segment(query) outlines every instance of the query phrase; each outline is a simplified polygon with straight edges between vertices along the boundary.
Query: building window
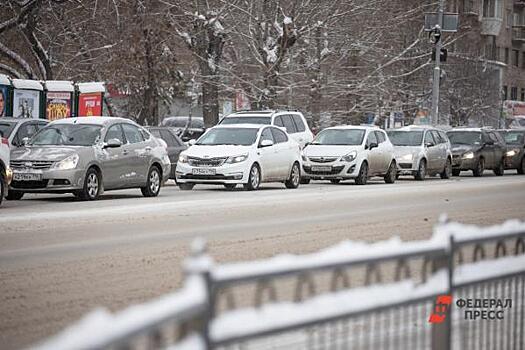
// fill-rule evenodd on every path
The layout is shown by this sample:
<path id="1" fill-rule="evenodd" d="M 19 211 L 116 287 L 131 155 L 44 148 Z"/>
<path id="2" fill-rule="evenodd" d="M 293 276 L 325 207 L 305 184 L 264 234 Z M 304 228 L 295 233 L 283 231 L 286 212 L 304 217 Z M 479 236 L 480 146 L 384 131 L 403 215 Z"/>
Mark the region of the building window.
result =
<path id="1" fill-rule="evenodd" d="M 507 10 L 506 13 L 506 25 L 507 29 L 511 29 L 513 20 L 512 12 L 511 10 Z"/>
<path id="2" fill-rule="evenodd" d="M 476 0 L 463 0 L 461 4 L 462 4 L 461 12 L 466 13 L 478 13 L 477 9 L 475 8 L 474 1 Z"/>
<path id="3" fill-rule="evenodd" d="M 512 62 L 513 66 L 518 67 L 519 67 L 519 50 L 513 50 Z"/>
<path id="4" fill-rule="evenodd" d="M 518 88 L 516 87 L 512 87 L 511 90 L 511 100 L 517 100 L 518 96 Z"/>
<path id="5" fill-rule="evenodd" d="M 505 57 L 504 55 L 505 61 L 504 60 L 505 64 L 509 64 L 509 49 L 507 48 L 505 48 Z"/>
<path id="6" fill-rule="evenodd" d="M 507 86 L 503 86 L 503 100 L 507 100 L 508 94 L 508 90 Z"/>
<path id="7" fill-rule="evenodd" d="M 525 52 L 522 52 L 522 64 L 521 66 L 524 70 L 525 68 Z"/>
<path id="8" fill-rule="evenodd" d="M 525 101 L 525 88 L 521 88 L 521 94 L 520 98 L 521 96 L 521 101 Z"/>
<path id="9" fill-rule="evenodd" d="M 483 2 L 483 17 L 494 18 L 502 18 L 502 1 L 500 0 L 486 0 L 484 1 Z"/>

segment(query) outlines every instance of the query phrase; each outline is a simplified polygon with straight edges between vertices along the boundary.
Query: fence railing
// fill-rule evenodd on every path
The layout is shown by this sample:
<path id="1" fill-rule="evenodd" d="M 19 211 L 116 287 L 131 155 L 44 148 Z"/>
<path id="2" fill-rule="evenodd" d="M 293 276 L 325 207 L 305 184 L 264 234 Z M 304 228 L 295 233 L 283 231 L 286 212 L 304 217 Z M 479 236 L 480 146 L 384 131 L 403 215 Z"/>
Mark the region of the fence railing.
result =
<path id="1" fill-rule="evenodd" d="M 376 243 L 346 242 L 316 253 L 298 256 L 290 255 L 249 262 L 217 265 L 206 255 L 204 243 L 197 241 L 192 248 L 192 256 L 185 262 L 186 280 L 181 291 L 149 303 L 133 307 L 113 315 L 100 311 L 94 313 L 37 347 L 43 349 L 148 349 L 153 348 L 188 349 L 429 349 L 524 349 L 525 265 L 525 223 L 515 221 L 484 229 L 441 221 L 430 240 L 403 242 L 396 238 Z"/>

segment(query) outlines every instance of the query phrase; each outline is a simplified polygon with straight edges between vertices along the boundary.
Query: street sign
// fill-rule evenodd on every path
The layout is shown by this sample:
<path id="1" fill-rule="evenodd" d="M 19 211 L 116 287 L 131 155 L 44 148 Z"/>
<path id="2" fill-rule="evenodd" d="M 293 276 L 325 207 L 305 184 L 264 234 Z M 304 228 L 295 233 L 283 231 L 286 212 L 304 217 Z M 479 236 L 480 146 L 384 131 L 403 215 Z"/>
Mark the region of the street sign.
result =
<path id="1" fill-rule="evenodd" d="M 457 13 L 443 13 L 443 25 L 441 29 L 442 32 L 457 32 L 458 26 L 459 17 Z M 425 31 L 432 31 L 438 23 L 438 13 L 425 13 Z"/>

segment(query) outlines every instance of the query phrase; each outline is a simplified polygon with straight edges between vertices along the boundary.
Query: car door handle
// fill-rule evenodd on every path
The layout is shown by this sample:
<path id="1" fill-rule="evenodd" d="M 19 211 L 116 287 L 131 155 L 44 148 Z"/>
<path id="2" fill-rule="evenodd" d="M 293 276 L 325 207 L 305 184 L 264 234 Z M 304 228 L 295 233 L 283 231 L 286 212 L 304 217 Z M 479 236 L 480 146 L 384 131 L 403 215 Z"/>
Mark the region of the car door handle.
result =
<path id="1" fill-rule="evenodd" d="M 127 150 L 123 150 L 122 153 L 124 155 L 128 155 L 128 151 Z"/>

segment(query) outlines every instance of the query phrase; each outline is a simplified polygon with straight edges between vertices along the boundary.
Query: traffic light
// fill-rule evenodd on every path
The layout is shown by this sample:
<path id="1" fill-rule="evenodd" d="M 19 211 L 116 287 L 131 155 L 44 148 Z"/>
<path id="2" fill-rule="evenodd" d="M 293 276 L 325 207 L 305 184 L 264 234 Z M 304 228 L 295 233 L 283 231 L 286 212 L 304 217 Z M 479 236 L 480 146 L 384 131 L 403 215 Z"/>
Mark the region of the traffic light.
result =
<path id="1" fill-rule="evenodd" d="M 448 54 L 448 53 L 447 49 L 443 48 L 441 48 L 440 58 L 440 62 L 446 62 Z M 432 61 L 435 61 L 436 59 L 436 51 L 437 50 L 433 49 L 432 54 Z"/>

